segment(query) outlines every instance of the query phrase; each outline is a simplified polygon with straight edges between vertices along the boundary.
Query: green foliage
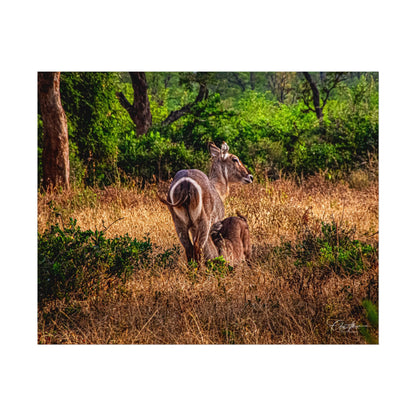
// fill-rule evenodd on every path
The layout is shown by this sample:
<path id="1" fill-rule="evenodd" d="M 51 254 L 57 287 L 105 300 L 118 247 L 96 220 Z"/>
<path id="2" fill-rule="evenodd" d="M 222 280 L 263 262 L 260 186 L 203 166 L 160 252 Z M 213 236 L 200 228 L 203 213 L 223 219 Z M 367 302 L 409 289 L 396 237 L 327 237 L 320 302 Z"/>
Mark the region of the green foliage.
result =
<path id="1" fill-rule="evenodd" d="M 357 105 L 353 104 L 351 96 L 355 92 L 346 87 L 339 92 L 336 100 L 329 101 L 322 128 L 313 113 L 305 112 L 303 103 L 288 105 L 277 102 L 267 94 L 253 91 L 247 91 L 240 95 L 240 99 L 228 109 L 217 94 L 195 107 L 192 113 L 175 123 L 166 133 L 175 142 L 185 143 L 186 147 L 205 151 L 207 142 L 212 140 L 218 143 L 225 140 L 233 150 L 250 169 L 274 179 L 278 177 L 281 171 L 290 172 L 307 175 L 320 171 L 327 171 L 333 175 L 337 172 L 349 170 L 367 160 L 369 153 L 377 152 L 378 140 L 378 94 L 375 83 L 371 83 Z"/>
<path id="2" fill-rule="evenodd" d="M 225 260 L 223 256 L 220 256 L 213 259 L 207 261 L 206 265 L 207 267 L 205 273 L 206 277 L 210 277 L 216 279 L 218 283 L 218 287 L 221 292 L 225 294 L 226 290 L 224 280 L 225 277 L 234 270 L 232 266 Z"/>
<path id="3" fill-rule="evenodd" d="M 376 247 L 353 238 L 354 233 L 354 229 L 346 229 L 333 222 L 331 223 L 322 223 L 321 230 L 317 235 L 309 230 L 305 234 L 302 240 L 293 247 L 289 242 L 280 248 L 296 258 L 295 265 L 298 267 L 304 267 L 324 269 L 330 270 L 341 275 L 343 274 L 355 276 L 361 275 L 374 260 L 376 260 L 378 253 Z"/>
<path id="4" fill-rule="evenodd" d="M 369 299 L 364 299 L 362 304 L 366 312 L 367 319 L 371 326 L 362 326 L 358 329 L 365 339 L 367 343 L 372 344 L 378 344 L 378 338 L 377 334 L 378 328 L 378 310 L 376 306 Z"/>
<path id="5" fill-rule="evenodd" d="M 351 153 L 351 159 L 355 159 L 358 162 L 364 160 L 368 152 L 378 152 L 378 86 L 372 76 L 365 77 L 363 74 L 356 84 L 350 87 L 344 85 L 339 91 L 339 98 L 328 102 L 328 118 L 327 136 L 326 140 L 334 144 L 340 153 L 345 152 Z"/>
<path id="6" fill-rule="evenodd" d="M 122 86 L 118 73 L 82 72 L 62 72 L 61 77 L 61 100 L 68 119 L 68 132 L 71 145 L 71 157 L 76 171 L 73 179 L 77 182 L 84 180 L 87 185 L 106 185 L 114 182 L 118 177 L 117 161 L 118 157 L 118 148 L 121 137 L 128 132 L 134 130 L 134 126 L 126 111 L 121 107 L 116 97 L 116 91 Z"/>
<path id="7" fill-rule="evenodd" d="M 153 256 L 155 248 L 148 237 L 144 237 L 141 241 L 131 237 L 127 234 L 110 239 L 106 239 L 104 231 L 81 230 L 77 225 L 77 221 L 71 218 L 68 227 L 55 225 L 52 226 L 42 234 L 38 234 L 38 298 L 40 303 L 50 299 L 66 299 L 71 295 L 83 299 L 95 291 L 97 292 L 113 284 L 123 284 L 135 269 L 153 264 L 159 267 L 169 268 L 176 262 L 179 256 L 179 246 Z"/>
<path id="8" fill-rule="evenodd" d="M 288 165 L 288 153 L 282 141 L 272 141 L 269 137 L 261 138 L 255 143 L 249 141 L 248 148 L 248 152 L 249 158 L 253 161 L 252 163 L 256 172 L 256 176 L 272 177 L 277 178 L 280 171 L 284 169 L 284 167 Z"/>
<path id="9" fill-rule="evenodd" d="M 155 257 L 154 264 L 160 267 L 165 268 L 173 268 L 176 264 L 179 258 L 180 254 L 180 246 L 175 244 L 172 248 L 168 249 L 165 251 L 156 255 Z"/>
<path id="10" fill-rule="evenodd" d="M 378 329 L 378 311 L 376 306 L 369 300 L 363 300 L 363 307 L 365 308 L 367 315 L 367 317 L 371 325 L 374 329 Z"/>
<path id="11" fill-rule="evenodd" d="M 188 279 L 193 283 L 197 283 L 202 277 L 203 279 L 210 278 L 215 278 L 218 282 L 218 287 L 223 291 L 225 290 L 224 283 L 224 278 L 235 269 L 223 258 L 223 256 L 219 256 L 206 262 L 206 269 L 201 269 L 199 264 L 193 260 L 188 261 Z"/>
<path id="12" fill-rule="evenodd" d="M 188 271 L 187 276 L 188 274 L 188 278 L 192 283 L 193 284 L 197 283 L 199 280 L 200 275 L 199 270 L 199 266 L 197 262 L 195 260 L 191 259 L 188 263 Z"/>
<path id="13" fill-rule="evenodd" d="M 234 113 L 225 109 L 221 101 L 219 94 L 213 94 L 207 99 L 196 104 L 191 108 L 190 112 L 174 123 L 166 128 L 162 128 L 163 133 L 171 138 L 175 142 L 181 142 L 195 150 L 207 152 L 207 145 L 209 141 L 219 142 L 230 139 L 230 137 L 234 137 L 237 132 L 230 124 L 230 121 L 234 115 Z M 231 136 L 227 136 L 227 134 L 231 128 Z"/>
<path id="14" fill-rule="evenodd" d="M 207 151 L 193 151 L 185 146 L 184 142 L 175 142 L 163 136 L 158 132 L 151 131 L 147 134 L 138 138 L 133 132 L 125 136 L 124 140 L 120 145 L 120 153 L 118 165 L 126 174 L 133 176 L 137 176 L 146 180 L 150 180 L 154 178 L 161 180 L 166 180 L 172 177 L 178 170 L 182 169 L 193 168 L 205 170 L 207 166 L 208 159 L 208 155 Z"/>
<path id="15" fill-rule="evenodd" d="M 213 259 L 207 261 L 207 269 L 206 273 L 209 275 L 214 275 L 220 278 L 223 278 L 227 274 L 233 270 L 233 267 L 229 265 L 227 261 L 225 260 L 223 256 L 220 256 Z"/>
<path id="16" fill-rule="evenodd" d="M 207 170 L 209 156 L 206 148 L 209 141 L 220 143 L 225 140 L 247 167 L 261 177 L 278 178 L 282 172 L 309 175 L 323 170 L 330 177 L 359 168 L 369 160 L 370 154 L 378 154 L 378 79 L 375 73 L 352 73 L 332 91 L 324 109 L 324 118 L 320 124 L 313 112 L 308 111 L 302 100 L 303 76 L 295 73 L 165 73 L 146 73 L 153 126 L 147 135 L 136 137 L 135 127 L 127 112 L 117 101 L 116 91 L 122 91 L 129 101 L 133 103 L 133 90 L 127 73 L 107 73 L 63 72 L 61 78 L 61 98 L 68 120 L 70 151 L 71 181 L 76 184 L 105 185 L 120 181 L 124 176 L 146 180 L 171 178 L 179 169 L 194 168 Z M 167 127 L 163 122 L 170 112 L 194 102 L 199 90 L 199 83 L 206 85 L 210 92 L 208 98 L 190 107 L 190 111 Z M 38 118 L 39 177 L 42 171 L 42 121 Z"/>

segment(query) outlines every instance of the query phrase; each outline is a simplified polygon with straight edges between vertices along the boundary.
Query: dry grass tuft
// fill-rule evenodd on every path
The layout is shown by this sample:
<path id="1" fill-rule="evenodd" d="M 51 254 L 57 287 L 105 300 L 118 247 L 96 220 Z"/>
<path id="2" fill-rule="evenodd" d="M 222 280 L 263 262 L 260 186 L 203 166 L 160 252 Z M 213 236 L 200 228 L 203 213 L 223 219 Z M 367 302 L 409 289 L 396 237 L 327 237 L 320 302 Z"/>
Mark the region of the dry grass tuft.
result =
<path id="1" fill-rule="evenodd" d="M 330 325 L 338 320 L 346 324 L 369 325 L 362 302 L 366 298 L 378 304 L 378 264 L 376 260 L 368 263 L 362 273 L 353 274 L 323 266 L 296 265 L 296 256 L 284 250 L 285 244 L 290 243 L 292 248 L 308 235 L 319 235 L 322 223 L 335 223 L 354 232 L 353 238 L 374 246 L 378 244 L 378 184 L 376 180 L 361 181 L 359 186 L 346 183 L 333 183 L 315 175 L 300 186 L 293 180 L 288 179 L 233 188 L 226 202 L 226 216 L 233 215 L 238 211 L 247 217 L 253 246 L 253 264 L 243 264 L 230 271 L 224 264 L 195 270 L 187 266 L 183 252 L 172 268 L 152 267 L 136 271 L 128 282 L 82 301 L 70 298 L 65 301 L 53 301 L 38 311 L 38 343 L 76 343 L 99 344 L 117 343 L 166 344 L 268 344 L 365 343 L 366 339 L 357 328 L 347 331 Z M 114 187 L 76 190 L 57 195 L 47 194 L 38 196 L 38 228 L 41 233 L 52 223 L 67 223 L 70 217 L 76 218 L 82 229 L 107 229 L 106 238 L 127 234 L 139 239 L 146 235 L 163 251 L 179 244 L 169 212 L 157 199 L 157 192 L 168 187 L 168 183 L 158 188 L 152 184 L 143 189 Z M 372 336 L 378 337 L 375 329 Z"/>

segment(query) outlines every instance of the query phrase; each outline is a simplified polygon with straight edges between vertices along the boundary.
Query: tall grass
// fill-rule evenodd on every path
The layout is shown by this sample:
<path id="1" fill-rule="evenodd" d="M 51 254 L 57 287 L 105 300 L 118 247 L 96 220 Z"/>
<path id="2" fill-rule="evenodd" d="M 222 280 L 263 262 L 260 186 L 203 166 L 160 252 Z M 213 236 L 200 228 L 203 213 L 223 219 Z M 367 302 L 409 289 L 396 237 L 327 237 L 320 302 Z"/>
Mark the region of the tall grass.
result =
<path id="1" fill-rule="evenodd" d="M 51 299 L 38 307 L 38 343 L 71 343 L 104 344 L 112 343 L 173 344 L 277 344 L 356 343 L 377 342 L 378 330 L 368 318 L 368 309 L 374 310 L 378 304 L 378 184 L 375 178 L 354 187 L 357 178 L 342 182 L 332 183 L 317 175 L 299 184 L 290 178 L 233 188 L 226 202 L 226 216 L 239 211 L 247 217 L 253 246 L 253 262 L 249 265 L 243 264 L 233 269 L 219 262 L 197 269 L 187 265 L 183 251 L 167 266 L 158 262 L 149 263 L 148 267 L 134 269 L 129 279 L 118 285 L 103 285 L 103 289 L 81 299 L 70 294 L 64 298 Z M 82 188 L 57 195 L 38 194 L 38 230 L 41 235 L 55 223 L 63 227 L 74 217 L 82 230 L 103 230 L 107 240 L 128 234 L 131 238 L 141 240 L 145 236 L 154 244 L 155 256 L 168 252 L 179 244 L 169 211 L 157 200 L 157 193 L 167 190 L 167 184 L 149 185 L 141 189 L 134 187 L 109 187 L 104 189 Z"/>

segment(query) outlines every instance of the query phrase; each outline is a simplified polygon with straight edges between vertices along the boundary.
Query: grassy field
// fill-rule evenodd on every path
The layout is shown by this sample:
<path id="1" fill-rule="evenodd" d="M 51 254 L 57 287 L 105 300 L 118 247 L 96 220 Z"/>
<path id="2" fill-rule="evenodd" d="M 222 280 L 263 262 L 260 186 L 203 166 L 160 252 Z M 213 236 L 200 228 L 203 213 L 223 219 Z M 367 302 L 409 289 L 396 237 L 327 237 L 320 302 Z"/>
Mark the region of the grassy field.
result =
<path id="1" fill-rule="evenodd" d="M 244 264 L 232 269 L 218 261 L 200 269 L 187 266 L 182 246 L 178 254 L 179 243 L 168 209 L 157 200 L 157 192 L 164 193 L 169 184 L 149 185 L 142 189 L 133 186 L 98 189 L 84 188 L 57 195 L 38 194 L 38 231 L 42 234 L 55 222 L 62 227 L 74 217 L 82 230 L 105 230 L 104 236 L 109 239 L 127 234 L 140 240 L 145 236 L 153 243 L 152 256 L 172 249 L 169 263 L 148 262 L 146 267 L 134 268 L 128 279 L 114 283 L 114 278 L 103 273 L 101 288 L 81 297 L 70 292 L 60 299 L 48 299 L 39 304 L 38 319 L 38 343 L 97 344 L 357 344 L 378 342 L 377 314 L 378 300 L 378 181 L 367 172 L 359 171 L 344 181 L 333 183 L 317 175 L 298 184 L 294 179 L 283 179 L 273 182 L 233 187 L 226 203 L 226 216 L 235 215 L 237 210 L 247 217 L 253 246 L 253 260 L 250 265 Z"/>

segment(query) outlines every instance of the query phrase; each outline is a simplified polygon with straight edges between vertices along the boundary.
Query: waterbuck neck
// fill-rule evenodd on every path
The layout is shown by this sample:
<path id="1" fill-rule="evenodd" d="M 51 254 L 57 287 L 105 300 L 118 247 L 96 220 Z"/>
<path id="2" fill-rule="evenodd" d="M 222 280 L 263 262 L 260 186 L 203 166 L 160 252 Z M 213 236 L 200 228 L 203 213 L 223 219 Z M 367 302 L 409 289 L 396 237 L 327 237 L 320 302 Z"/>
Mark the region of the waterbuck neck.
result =
<path id="1" fill-rule="evenodd" d="M 210 170 L 209 177 L 210 180 L 215 187 L 222 200 L 223 200 L 227 197 L 229 192 L 227 166 L 217 163 L 213 163 Z"/>

